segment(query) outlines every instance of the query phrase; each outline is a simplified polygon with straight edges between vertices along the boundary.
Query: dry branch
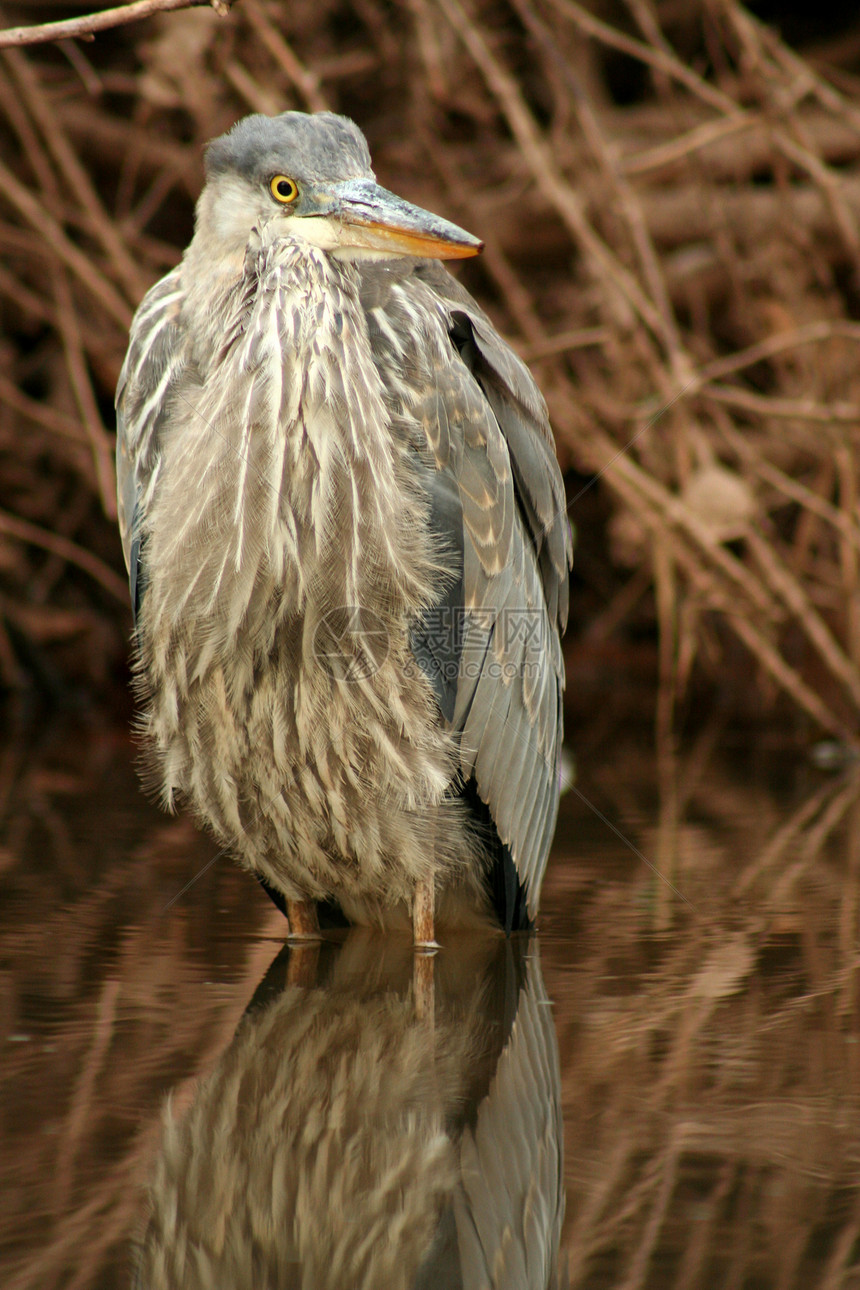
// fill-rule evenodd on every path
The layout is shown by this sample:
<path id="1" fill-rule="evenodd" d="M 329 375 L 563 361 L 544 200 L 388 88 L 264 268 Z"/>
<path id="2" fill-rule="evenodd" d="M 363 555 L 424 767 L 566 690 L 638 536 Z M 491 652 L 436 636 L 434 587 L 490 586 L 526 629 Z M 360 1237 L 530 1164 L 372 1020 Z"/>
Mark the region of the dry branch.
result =
<path id="1" fill-rule="evenodd" d="M 58 556 L 64 561 L 78 567 L 99 583 L 121 604 L 125 604 L 128 592 L 125 581 L 96 556 L 58 535 L 46 531 L 13 516 L 0 512 L 0 532 L 25 543 L 37 546 Z"/>
<path id="2" fill-rule="evenodd" d="M 210 7 L 221 16 L 226 16 L 234 0 L 137 0 L 133 3 L 93 14 L 44 24 L 0 30 L 0 48 L 17 47 L 75 39 L 92 39 L 96 33 L 141 20 L 160 13 L 174 12 L 183 9 L 205 6 Z"/>

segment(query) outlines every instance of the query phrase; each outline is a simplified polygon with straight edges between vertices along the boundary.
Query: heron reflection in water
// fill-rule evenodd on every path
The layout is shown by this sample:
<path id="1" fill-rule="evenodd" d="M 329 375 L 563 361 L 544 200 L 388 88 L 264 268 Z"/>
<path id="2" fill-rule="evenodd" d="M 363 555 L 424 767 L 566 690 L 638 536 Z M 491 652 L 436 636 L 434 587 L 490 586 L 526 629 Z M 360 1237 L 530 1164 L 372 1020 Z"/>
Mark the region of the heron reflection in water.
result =
<path id="1" fill-rule="evenodd" d="M 547 1002 L 534 942 L 477 936 L 466 948 L 437 957 L 435 1026 L 417 1016 L 411 987 L 412 947 L 401 937 L 381 941 L 356 928 L 344 944 L 287 945 L 258 991 L 232 1042 L 180 1118 L 169 1109 L 150 1191 L 150 1218 L 137 1254 L 136 1290 L 202 1289 L 427 1290 L 548 1290 L 559 1285 L 559 1242 L 564 1208 L 559 1065 L 552 1014 Z"/>
<path id="2" fill-rule="evenodd" d="M 350 922 L 412 925 L 416 943 L 433 944 L 436 921 L 467 925 L 494 920 L 508 931 L 532 925 L 557 812 L 563 676 L 560 634 L 566 620 L 571 539 L 546 406 L 531 376 L 470 296 L 438 262 L 477 254 L 477 238 L 376 185 L 365 137 L 346 117 L 291 113 L 249 117 L 209 146 L 194 236 L 180 265 L 149 291 L 135 317 L 117 392 L 119 513 L 136 623 L 137 676 L 150 777 L 166 808 L 183 801 L 266 887 L 288 915 L 293 936 L 317 935 L 317 903 L 335 904 Z"/>

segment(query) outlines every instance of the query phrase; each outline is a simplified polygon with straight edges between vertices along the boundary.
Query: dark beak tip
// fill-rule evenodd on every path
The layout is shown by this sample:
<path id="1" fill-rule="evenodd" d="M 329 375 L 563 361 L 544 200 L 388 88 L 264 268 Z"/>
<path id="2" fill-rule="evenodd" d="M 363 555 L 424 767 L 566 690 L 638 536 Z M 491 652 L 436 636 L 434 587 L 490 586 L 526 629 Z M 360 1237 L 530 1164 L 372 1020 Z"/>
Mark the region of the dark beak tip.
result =
<path id="1" fill-rule="evenodd" d="M 459 243 L 456 258 L 471 258 L 479 255 L 485 250 L 485 243 L 481 240 L 475 239 L 466 243 Z"/>

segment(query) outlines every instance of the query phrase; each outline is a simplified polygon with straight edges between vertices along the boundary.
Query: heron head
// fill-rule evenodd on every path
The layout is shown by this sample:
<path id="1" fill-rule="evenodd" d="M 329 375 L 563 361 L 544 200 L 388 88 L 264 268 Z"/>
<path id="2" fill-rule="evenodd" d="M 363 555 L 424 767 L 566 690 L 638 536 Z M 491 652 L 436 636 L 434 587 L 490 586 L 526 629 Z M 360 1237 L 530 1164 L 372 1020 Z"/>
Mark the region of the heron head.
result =
<path id="1" fill-rule="evenodd" d="M 340 258 L 359 260 L 412 256 L 442 259 L 465 258 L 479 253 L 483 244 L 465 230 L 396 196 L 376 183 L 366 139 L 352 120 L 330 113 L 307 114 L 292 111 L 273 117 L 254 115 L 242 119 L 231 131 L 211 142 L 206 153 L 206 183 L 198 209 L 198 224 L 204 220 L 217 238 L 233 246 L 244 245 L 253 227 L 274 220 L 283 220 L 285 230 Z"/>

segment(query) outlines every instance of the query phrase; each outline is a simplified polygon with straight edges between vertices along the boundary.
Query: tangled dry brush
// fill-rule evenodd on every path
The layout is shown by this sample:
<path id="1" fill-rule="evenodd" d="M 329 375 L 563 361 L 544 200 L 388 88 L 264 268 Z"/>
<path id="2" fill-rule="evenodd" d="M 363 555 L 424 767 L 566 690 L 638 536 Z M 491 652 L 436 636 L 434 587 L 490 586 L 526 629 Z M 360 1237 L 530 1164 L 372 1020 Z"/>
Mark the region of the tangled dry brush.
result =
<path id="1" fill-rule="evenodd" d="M 168 14 L 82 42 L 6 50 L 0 62 L 0 405 L 0 686 L 109 692 L 121 673 L 130 618 L 113 520 L 112 395 L 133 308 L 148 285 L 174 263 L 189 236 L 204 141 L 247 112 L 332 108 L 353 116 L 365 128 L 383 183 L 479 232 L 488 249 L 464 278 L 535 370 L 550 405 L 580 543 L 568 668 L 578 702 L 590 668 L 645 639 L 654 659 L 660 723 L 669 730 L 690 687 L 719 682 L 749 708 L 800 714 L 809 728 L 852 740 L 860 704 L 860 528 L 857 509 L 860 401 L 860 21 L 813 45 L 792 46 L 733 0 L 591 0 L 414 0 L 399 6 L 368 0 L 244 0 L 222 18 L 206 8 Z M 66 16 L 65 7 L 27 5 L 27 19 Z"/>

